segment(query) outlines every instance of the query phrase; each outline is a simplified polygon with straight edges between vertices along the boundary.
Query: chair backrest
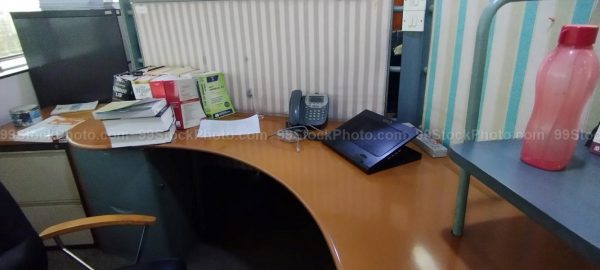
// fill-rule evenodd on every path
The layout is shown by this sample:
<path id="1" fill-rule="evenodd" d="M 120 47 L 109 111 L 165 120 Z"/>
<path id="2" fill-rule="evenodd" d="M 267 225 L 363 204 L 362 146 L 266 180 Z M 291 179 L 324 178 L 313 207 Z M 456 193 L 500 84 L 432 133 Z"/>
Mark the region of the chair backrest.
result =
<path id="1" fill-rule="evenodd" d="M 47 256 L 45 248 L 37 233 L 27 219 L 14 199 L 0 181 L 0 269 L 47 269 Z"/>

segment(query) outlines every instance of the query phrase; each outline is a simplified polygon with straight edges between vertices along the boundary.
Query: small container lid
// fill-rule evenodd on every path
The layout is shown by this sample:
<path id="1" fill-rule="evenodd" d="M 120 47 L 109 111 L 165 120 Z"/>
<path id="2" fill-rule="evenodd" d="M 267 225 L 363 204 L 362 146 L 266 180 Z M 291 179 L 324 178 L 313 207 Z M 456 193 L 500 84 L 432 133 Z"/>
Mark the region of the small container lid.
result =
<path id="1" fill-rule="evenodd" d="M 14 107 L 9 110 L 10 113 L 13 114 L 27 113 L 34 110 L 39 110 L 39 106 L 34 104 L 28 104 L 26 105 L 25 105 Z"/>
<path id="2" fill-rule="evenodd" d="M 578 46 L 590 46 L 594 44 L 597 36 L 599 27 L 596 25 L 582 25 L 570 24 L 562 26 L 559 38 L 558 43 L 563 45 Z"/>

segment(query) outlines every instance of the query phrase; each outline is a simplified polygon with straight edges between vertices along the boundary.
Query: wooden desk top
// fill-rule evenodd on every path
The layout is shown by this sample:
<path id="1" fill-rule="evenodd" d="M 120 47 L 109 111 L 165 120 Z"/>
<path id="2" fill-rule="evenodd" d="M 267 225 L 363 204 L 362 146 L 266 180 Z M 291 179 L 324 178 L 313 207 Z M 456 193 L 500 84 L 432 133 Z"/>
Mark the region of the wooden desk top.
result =
<path id="1" fill-rule="evenodd" d="M 438 235 L 441 228 L 449 226 L 450 219 L 439 221 L 439 215 L 422 215 L 419 210 L 428 205 L 430 200 L 415 199 L 420 191 L 420 186 L 439 185 L 440 188 L 454 190 L 452 183 L 444 180 L 457 178 L 450 160 L 445 158 L 434 160 L 424 154 L 422 160 L 371 175 L 367 175 L 319 142 L 309 141 L 301 141 L 301 152 L 296 152 L 295 143 L 282 142 L 276 137 L 266 138 L 271 134 L 284 127 L 285 118 L 269 116 L 260 120 L 262 134 L 253 136 L 204 139 L 196 138 L 198 127 L 176 132 L 173 142 L 155 147 L 162 148 L 173 148 L 207 152 L 228 157 L 243 162 L 260 170 L 282 183 L 302 202 L 315 219 L 328 243 L 332 255 L 339 269 L 405 269 L 406 258 L 397 251 L 419 237 L 401 229 L 415 218 L 428 220 L 431 225 L 428 235 Z M 73 128 L 68 134 L 68 140 L 74 146 L 90 149 L 110 149 L 110 144 L 101 122 L 96 120 L 89 120 Z M 435 201 L 436 194 L 427 194 Z M 335 126 L 340 123 L 331 123 L 329 127 Z"/>
<path id="2" fill-rule="evenodd" d="M 226 139 L 196 139 L 197 127 L 179 132 L 172 143 L 153 147 L 162 148 L 176 148 L 207 152 L 232 158 L 252 166 L 268 174 L 288 188 L 305 206 L 319 226 L 327 242 L 338 269 L 567 269 L 596 269 L 572 251 L 556 237 L 526 217 L 512 206 L 476 181 L 472 182 L 468 200 L 469 211 L 466 222 L 466 234 L 460 238 L 452 237 L 450 233 L 457 181 L 457 167 L 447 158 L 433 159 L 424 154 L 422 160 L 370 175 L 365 174 L 319 142 L 301 141 L 301 152 L 296 152 L 294 144 L 282 142 L 275 138 L 266 139 L 262 137 L 244 140 Z M 110 146 L 101 123 L 95 120 L 89 120 L 77 126 L 69 132 L 68 139 L 73 146 L 91 149 L 108 149 Z M 283 126 L 284 117 L 267 117 L 261 121 L 261 130 L 268 135 Z M 2 151 L 11 146 L 25 144 L 12 141 L 8 136 L 0 136 L 0 147 Z M 70 118 L 92 119 L 89 112 L 61 114 Z M 18 130 L 8 123 L 0 128 L 0 134 L 9 134 Z M 42 109 L 42 114 L 47 116 L 52 108 Z M 45 148 L 58 144 L 34 144 Z M 329 128 L 334 127 L 336 123 L 330 123 Z"/>
<path id="3" fill-rule="evenodd" d="M 0 150 L 5 151 L 29 151 L 42 150 L 65 149 L 68 143 L 47 143 L 25 142 L 16 141 L 15 137 L 18 131 L 26 127 L 16 127 L 10 122 L 0 126 Z M 61 114 L 62 117 L 75 118 L 87 120 L 92 118 L 90 111 L 70 113 Z M 55 106 L 44 107 L 41 111 L 42 117 L 44 119 L 50 116 L 50 113 Z"/>

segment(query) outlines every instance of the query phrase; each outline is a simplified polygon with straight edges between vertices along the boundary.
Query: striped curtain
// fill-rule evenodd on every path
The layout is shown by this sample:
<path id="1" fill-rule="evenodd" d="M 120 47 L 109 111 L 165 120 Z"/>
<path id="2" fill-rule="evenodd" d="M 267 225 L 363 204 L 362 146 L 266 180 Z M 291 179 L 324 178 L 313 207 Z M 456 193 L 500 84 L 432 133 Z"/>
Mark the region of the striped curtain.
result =
<path id="1" fill-rule="evenodd" d="M 494 19 L 488 50 L 488 60 L 484 77 L 483 100 L 480 113 L 479 129 L 481 133 L 480 140 L 490 140 L 503 138 L 518 137 L 524 130 L 532 110 L 534 99 L 534 89 L 536 73 L 545 55 L 555 47 L 561 26 L 570 23 L 585 24 L 589 23 L 600 24 L 600 14 L 597 0 L 551 0 L 549 1 L 511 3 L 501 8 Z M 431 48 L 424 109 L 423 128 L 446 144 L 461 142 L 466 120 L 466 111 L 470 80 L 476 29 L 479 18 L 488 1 L 484 0 L 439 0 L 435 5 Z M 600 91 L 597 86 L 594 97 L 586 109 L 581 121 L 583 130 L 588 131 L 600 121 Z M 596 44 L 595 49 L 600 56 L 600 44 Z"/>
<path id="2" fill-rule="evenodd" d="M 329 94 L 331 119 L 348 119 L 366 108 L 383 114 L 387 86 L 392 0 L 224 0 L 217 1 L 160 2 L 141 2 L 133 4 L 135 18 L 144 60 L 146 65 L 187 65 L 204 70 L 218 70 L 226 73 L 226 81 L 235 107 L 242 111 L 253 111 L 255 105 L 260 113 L 287 113 L 290 91 L 296 89 Z M 247 90 L 252 90 L 254 98 L 247 98 Z"/>

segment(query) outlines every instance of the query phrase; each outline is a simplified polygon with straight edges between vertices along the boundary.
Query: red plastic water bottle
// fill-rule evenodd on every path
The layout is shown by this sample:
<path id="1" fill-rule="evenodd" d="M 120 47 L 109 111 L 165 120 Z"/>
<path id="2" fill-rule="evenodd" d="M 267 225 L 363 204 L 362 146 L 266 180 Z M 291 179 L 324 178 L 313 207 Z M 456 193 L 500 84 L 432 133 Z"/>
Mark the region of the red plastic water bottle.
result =
<path id="1" fill-rule="evenodd" d="M 521 155 L 521 160 L 528 164 L 542 169 L 555 171 L 564 169 L 572 158 L 579 136 L 578 126 L 582 111 L 593 91 L 599 75 L 599 61 L 591 46 L 595 43 L 598 32 L 598 26 L 592 25 L 566 25 L 562 27 L 557 46 L 544 60 L 536 78 L 536 84 L 535 101 L 532 114 L 527 125 L 523 140 Z"/>

